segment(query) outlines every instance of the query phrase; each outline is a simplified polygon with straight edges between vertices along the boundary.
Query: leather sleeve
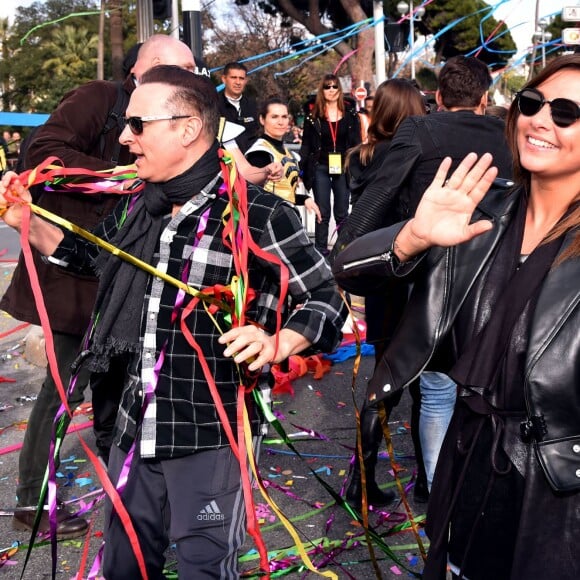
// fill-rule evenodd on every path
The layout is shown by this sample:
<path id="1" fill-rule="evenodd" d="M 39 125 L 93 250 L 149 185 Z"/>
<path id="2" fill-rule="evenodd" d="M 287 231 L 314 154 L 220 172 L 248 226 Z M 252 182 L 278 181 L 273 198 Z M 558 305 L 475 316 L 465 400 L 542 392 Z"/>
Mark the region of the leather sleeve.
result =
<path id="1" fill-rule="evenodd" d="M 578 273 L 578 259 L 568 259 L 550 272 L 543 284 L 542 291 L 536 305 L 528 349 L 528 370 L 525 387 L 529 423 L 540 428 L 530 430 L 537 456 L 550 484 L 554 490 L 562 492 L 580 490 L 580 365 L 579 361 L 580 345 L 580 294 L 577 289 Z"/>
<path id="2" fill-rule="evenodd" d="M 349 244 L 337 257 L 332 266 L 333 273 L 339 286 L 349 292 L 359 296 L 374 294 L 386 288 L 390 280 L 397 279 L 405 279 L 413 273 L 425 254 L 420 255 L 404 263 L 400 263 L 392 249 L 393 241 L 406 222 L 402 222 L 390 227 L 377 230 L 361 237 Z"/>

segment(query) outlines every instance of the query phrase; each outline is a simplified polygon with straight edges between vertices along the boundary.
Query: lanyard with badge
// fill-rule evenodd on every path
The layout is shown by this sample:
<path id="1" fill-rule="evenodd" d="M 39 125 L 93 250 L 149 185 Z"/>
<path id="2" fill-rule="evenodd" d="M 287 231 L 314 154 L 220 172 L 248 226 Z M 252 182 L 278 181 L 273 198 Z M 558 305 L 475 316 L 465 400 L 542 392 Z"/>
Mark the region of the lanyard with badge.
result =
<path id="1" fill-rule="evenodd" d="M 342 172 L 342 156 L 340 152 L 336 152 L 336 143 L 337 139 L 338 127 L 339 120 L 335 121 L 335 125 L 328 119 L 331 137 L 333 144 L 333 152 L 328 154 L 328 166 L 330 175 L 340 175 Z"/>

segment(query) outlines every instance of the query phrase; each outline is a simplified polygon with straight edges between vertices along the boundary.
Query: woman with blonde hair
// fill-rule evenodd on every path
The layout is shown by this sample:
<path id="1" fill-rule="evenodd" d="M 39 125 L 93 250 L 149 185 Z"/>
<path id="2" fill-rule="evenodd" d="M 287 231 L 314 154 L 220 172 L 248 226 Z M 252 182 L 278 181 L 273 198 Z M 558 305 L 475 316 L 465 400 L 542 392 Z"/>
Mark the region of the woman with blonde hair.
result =
<path id="1" fill-rule="evenodd" d="M 361 142 L 360 125 L 358 115 L 354 109 L 346 104 L 338 77 L 333 74 L 326 74 L 320 83 L 313 108 L 304 121 L 302 145 L 300 151 L 300 166 L 303 182 L 307 190 L 312 189 L 315 201 L 321 211 L 321 220 L 315 224 L 315 245 L 322 254 L 328 255 L 328 237 L 331 211 L 338 228 L 346 218 L 349 210 L 350 195 L 344 173 L 344 163 L 347 150 Z"/>
<path id="2" fill-rule="evenodd" d="M 415 282 L 404 317 L 368 385 L 367 400 L 378 401 L 409 384 L 428 363 L 437 347 L 445 341 L 453 355 L 449 374 L 458 386 L 457 404 L 438 459 L 427 515 L 427 532 L 431 542 L 423 579 L 444 580 L 448 562 L 456 578 L 511 580 L 538 578 L 545 580 L 574 580 L 580 577 L 577 541 L 580 536 L 580 216 L 580 54 L 556 57 L 518 93 L 508 112 L 506 131 L 513 157 L 517 186 L 508 191 L 491 186 L 497 173 L 490 155 L 469 154 L 452 175 L 447 176 L 451 159 L 444 160 L 432 184 L 423 195 L 413 219 L 360 237 L 339 254 L 333 268 L 339 284 L 349 291 L 362 290 L 393 276 Z"/>

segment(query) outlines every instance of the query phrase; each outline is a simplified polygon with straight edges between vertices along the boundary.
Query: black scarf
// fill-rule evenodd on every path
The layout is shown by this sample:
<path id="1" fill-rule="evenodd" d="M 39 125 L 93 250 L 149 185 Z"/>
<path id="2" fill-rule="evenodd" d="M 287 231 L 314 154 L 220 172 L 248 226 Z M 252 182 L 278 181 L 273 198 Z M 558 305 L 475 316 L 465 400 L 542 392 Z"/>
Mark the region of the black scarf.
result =
<path id="1" fill-rule="evenodd" d="M 97 259 L 96 268 L 100 278 L 93 318 L 97 320 L 90 344 L 92 357 L 89 362 L 89 369 L 96 372 L 104 372 L 108 370 L 110 358 L 120 354 L 138 352 L 140 348 L 141 320 L 150 274 L 139 268 L 103 250 Z M 217 141 L 192 167 L 180 175 L 164 183 L 148 183 L 140 197 L 136 201 L 125 222 L 111 241 L 112 245 L 151 265 L 166 218 L 174 205 L 183 205 L 201 191 L 220 171 Z"/>
<path id="2" fill-rule="evenodd" d="M 488 321 L 483 328 L 471 341 L 466 349 L 449 374 L 455 382 L 484 396 L 490 394 L 494 389 L 502 361 L 506 354 L 514 328 L 529 301 L 537 298 L 544 280 L 550 269 L 563 241 L 563 237 L 537 246 L 518 269 L 517 267 L 523 234 L 527 204 L 526 195 L 521 195 L 518 209 L 499 245 L 486 285 L 494 285 L 498 296 Z"/>

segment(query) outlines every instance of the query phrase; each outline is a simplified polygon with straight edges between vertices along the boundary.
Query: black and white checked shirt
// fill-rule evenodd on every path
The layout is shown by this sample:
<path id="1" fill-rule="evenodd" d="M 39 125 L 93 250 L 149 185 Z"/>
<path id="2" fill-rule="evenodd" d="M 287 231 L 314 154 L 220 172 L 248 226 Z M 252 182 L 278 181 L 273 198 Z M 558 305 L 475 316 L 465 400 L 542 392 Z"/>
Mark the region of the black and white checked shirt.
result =
<path id="1" fill-rule="evenodd" d="M 115 443 L 127 452 L 141 427 L 141 456 L 162 459 L 181 456 L 200 450 L 223 447 L 228 443 L 198 357 L 181 332 L 179 322 L 171 324 L 178 288 L 155 277 L 151 281 L 144 305 L 142 324 L 142 350 L 131 367 L 123 394 L 116 426 Z M 313 247 L 294 208 L 273 195 L 248 184 L 250 232 L 255 242 L 264 250 L 278 257 L 289 269 L 289 294 L 301 308 L 288 313 L 285 300 L 282 306 L 283 326 L 304 335 L 319 351 L 329 352 L 338 345 L 346 315 L 346 310 L 326 261 Z M 232 254 L 222 241 L 223 224 L 222 217 L 227 205 L 227 195 L 205 198 L 199 194 L 182 207 L 179 213 L 167 219 L 154 260 L 155 265 L 180 280 L 184 266 L 189 263 L 188 284 L 197 289 L 229 284 L 235 274 Z M 185 322 L 202 349 L 235 434 L 238 373 L 232 359 L 223 355 L 225 346 L 218 343 L 219 332 L 201 304 L 197 305 Z M 276 310 L 279 304 L 280 272 L 277 266 L 253 255 L 249 259 L 249 286 L 257 292 L 257 299 L 250 306 L 246 316 L 273 333 L 276 326 Z M 54 256 L 74 270 L 87 270 L 80 262 L 91 261 L 95 254 L 84 241 L 67 235 Z M 142 422 L 143 384 L 150 380 L 163 343 L 165 345 L 165 359 L 159 373 L 157 385 Z M 126 203 L 120 203 L 116 211 L 95 230 L 95 234 L 108 241 L 115 235 Z M 194 244 L 200 217 L 207 214 L 207 224 L 200 239 Z M 249 405 L 254 430 L 262 423 L 259 413 Z M 223 329 L 227 329 L 223 311 L 215 315 Z M 212 191 L 213 195 L 222 183 L 220 179 Z M 192 299 L 186 295 L 183 307 Z"/>

